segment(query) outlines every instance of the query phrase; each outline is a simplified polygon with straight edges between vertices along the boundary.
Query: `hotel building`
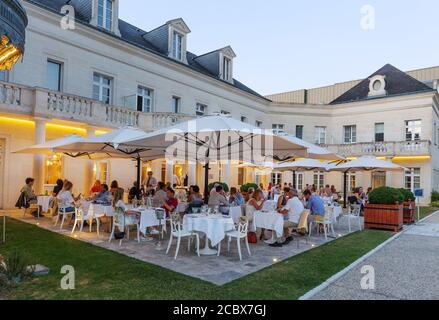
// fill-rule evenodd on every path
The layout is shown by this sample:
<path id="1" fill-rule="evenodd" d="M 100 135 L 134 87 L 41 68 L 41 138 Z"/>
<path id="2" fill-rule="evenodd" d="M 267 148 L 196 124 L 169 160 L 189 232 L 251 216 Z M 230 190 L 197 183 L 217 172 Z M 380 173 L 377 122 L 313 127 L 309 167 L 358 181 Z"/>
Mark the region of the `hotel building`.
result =
<path id="1" fill-rule="evenodd" d="M 406 173 L 353 173 L 349 175 L 349 186 L 371 186 L 388 185 L 400 187 L 425 189 L 424 204 L 429 203 L 431 190 L 439 190 L 439 120 L 437 82 L 439 78 L 439 67 L 403 72 L 388 64 L 366 79 L 314 89 L 289 92 L 264 97 L 235 79 L 233 75 L 235 53 L 230 45 L 198 56 L 190 52 L 190 27 L 181 19 L 171 20 L 153 30 L 144 31 L 118 18 L 119 0 L 71 0 L 68 7 L 65 0 L 23 0 L 29 20 L 26 37 L 26 55 L 11 71 L 0 73 L 0 208 L 12 208 L 26 177 L 36 177 L 35 190 L 40 194 L 60 177 L 72 180 L 76 192 L 86 194 L 95 178 L 108 183 L 117 179 L 122 187 L 129 188 L 135 179 L 134 161 L 112 159 L 104 160 L 74 159 L 61 155 L 45 156 L 16 154 L 12 152 L 32 145 L 71 134 L 87 135 L 106 132 L 118 127 L 133 126 L 149 131 L 208 114 L 220 113 L 260 127 L 295 135 L 305 140 L 323 145 L 347 158 L 368 155 L 389 159 L 407 168 Z M 212 164 L 210 181 L 224 181 L 236 186 L 248 182 L 291 182 L 292 175 L 240 167 L 235 164 Z M 181 180 L 187 173 L 190 183 L 203 186 L 203 171 L 201 166 L 160 160 L 144 163 L 143 173 L 151 169 L 157 178 L 164 181 Z M 342 177 L 339 173 L 306 172 L 297 174 L 298 186 L 333 184 L 341 190 Z M 74 24 L 67 18 L 75 16 Z"/>

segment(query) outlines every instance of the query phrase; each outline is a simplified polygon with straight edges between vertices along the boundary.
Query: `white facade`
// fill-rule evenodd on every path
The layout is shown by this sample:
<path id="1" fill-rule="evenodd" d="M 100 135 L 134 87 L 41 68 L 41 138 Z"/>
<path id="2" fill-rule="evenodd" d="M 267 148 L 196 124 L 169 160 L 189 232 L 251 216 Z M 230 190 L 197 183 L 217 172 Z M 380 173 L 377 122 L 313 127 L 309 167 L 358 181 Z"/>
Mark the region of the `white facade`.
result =
<path id="1" fill-rule="evenodd" d="M 11 152 L 36 143 L 74 133 L 85 135 L 127 125 L 137 126 L 145 130 L 153 130 L 196 116 L 197 105 L 205 106 L 205 113 L 224 112 L 237 119 L 244 119 L 251 124 L 261 123 L 266 129 L 280 124 L 284 131 L 294 134 L 303 129 L 303 139 L 315 143 L 317 127 L 329 148 L 346 156 L 355 157 L 370 154 L 391 159 L 406 167 L 420 169 L 420 185 L 428 196 L 434 188 L 439 191 L 439 119 L 437 93 L 431 92 L 333 106 L 274 102 L 240 89 L 230 84 L 230 76 L 223 81 L 189 68 L 184 61 L 178 62 L 140 48 L 119 39 L 119 25 L 113 24 L 114 36 L 77 22 L 75 30 L 65 30 L 60 27 L 61 16 L 25 1 L 29 22 L 26 37 L 26 56 L 8 75 L 8 82 L 0 82 L 0 208 L 12 208 L 26 177 L 37 177 L 36 191 L 41 192 L 55 160 L 40 156 L 20 155 Z M 94 178 L 102 178 L 108 183 L 117 179 L 122 187 L 129 188 L 135 179 L 134 162 L 127 160 L 112 160 L 95 163 L 89 160 L 62 157 L 59 174 L 74 183 L 75 192 L 86 193 Z M 213 165 L 210 181 L 223 180 L 232 185 L 253 181 L 268 183 L 271 177 L 265 173 L 258 174 L 252 169 L 239 169 L 236 164 Z M 172 170 L 181 175 L 188 173 L 190 184 L 203 184 L 201 165 L 191 166 L 186 164 L 166 165 L 162 159 L 145 165 L 160 179 L 172 180 Z M 231 60 L 228 73 L 233 73 L 233 59 L 235 54 L 229 46 L 209 54 L 207 61 L 219 57 L 218 78 L 224 76 L 224 56 Z M 421 139 L 413 144 L 405 142 L 406 124 L 410 120 L 421 120 Z M 45 89 L 49 82 L 48 62 L 60 65 L 59 92 Z M 148 89 L 150 113 L 137 111 L 137 95 L 139 87 Z M 180 18 L 166 23 L 184 33 L 183 52 L 190 48 L 189 30 Z M 384 123 L 385 148 L 377 148 L 375 143 L 375 123 Z M 342 178 L 339 173 L 325 173 L 323 182 L 341 188 Z M 388 174 L 385 183 L 404 188 L 405 178 L 402 174 Z M 357 173 L 354 179 L 357 186 L 369 187 L 372 181 L 370 173 Z M 343 127 L 356 126 L 356 142 L 345 145 Z M 108 88 L 110 92 L 109 105 L 95 100 L 97 91 L 104 96 Z M 303 173 L 303 184 L 314 184 L 314 173 Z M 174 113 L 173 98 L 179 98 L 179 114 Z M 286 182 L 291 182 L 291 174 L 285 173 L 282 178 Z M 430 202 L 427 195 L 423 202 Z M 116 14 L 118 1 L 114 5 Z"/>

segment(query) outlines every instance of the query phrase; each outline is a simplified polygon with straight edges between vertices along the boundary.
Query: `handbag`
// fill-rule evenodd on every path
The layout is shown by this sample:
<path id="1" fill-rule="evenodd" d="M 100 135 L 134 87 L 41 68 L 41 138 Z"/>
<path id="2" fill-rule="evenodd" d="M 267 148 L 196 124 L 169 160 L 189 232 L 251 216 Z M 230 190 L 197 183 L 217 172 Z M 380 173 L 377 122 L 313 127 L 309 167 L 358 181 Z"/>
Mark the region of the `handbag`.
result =
<path id="1" fill-rule="evenodd" d="M 255 232 L 248 232 L 248 242 L 251 244 L 256 244 L 257 242 L 257 236 Z"/>

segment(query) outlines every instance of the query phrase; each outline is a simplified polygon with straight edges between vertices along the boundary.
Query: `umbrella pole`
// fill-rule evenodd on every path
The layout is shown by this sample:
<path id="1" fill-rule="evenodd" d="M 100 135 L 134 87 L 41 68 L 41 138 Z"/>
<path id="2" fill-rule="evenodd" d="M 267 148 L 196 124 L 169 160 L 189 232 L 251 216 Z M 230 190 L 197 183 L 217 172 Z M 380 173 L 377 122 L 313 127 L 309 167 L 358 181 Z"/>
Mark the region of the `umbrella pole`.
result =
<path id="1" fill-rule="evenodd" d="M 137 166 L 137 184 L 139 195 L 141 194 L 141 172 L 142 166 L 140 157 L 138 157 L 136 158 Z"/>
<path id="2" fill-rule="evenodd" d="M 348 208 L 347 207 L 347 172 L 344 172 L 344 209 Z"/>
<path id="3" fill-rule="evenodd" d="M 208 204 L 209 200 L 209 190 L 208 186 L 209 182 L 209 162 L 206 162 L 205 166 L 204 167 L 205 171 L 204 178 L 204 200 L 205 204 Z"/>
<path id="4" fill-rule="evenodd" d="M 294 169 L 293 174 L 293 188 L 296 189 L 296 172 Z"/>

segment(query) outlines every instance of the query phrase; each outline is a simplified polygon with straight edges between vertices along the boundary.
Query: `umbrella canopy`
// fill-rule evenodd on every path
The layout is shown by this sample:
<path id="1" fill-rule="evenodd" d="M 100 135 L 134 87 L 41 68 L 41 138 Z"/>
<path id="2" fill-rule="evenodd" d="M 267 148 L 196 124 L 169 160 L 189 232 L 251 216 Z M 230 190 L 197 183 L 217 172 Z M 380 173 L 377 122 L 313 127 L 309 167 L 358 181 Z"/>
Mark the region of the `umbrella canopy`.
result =
<path id="1" fill-rule="evenodd" d="M 294 136 L 290 135 L 286 135 L 285 138 L 294 143 L 302 146 L 307 148 L 308 150 L 308 157 L 313 159 L 326 160 L 344 160 L 345 158 L 341 156 L 334 153 L 327 149 L 305 141 Z"/>
<path id="2" fill-rule="evenodd" d="M 274 169 L 281 171 L 303 171 L 322 170 L 327 171 L 329 170 L 334 166 L 330 163 L 326 162 L 322 162 L 318 160 L 314 159 L 302 159 L 292 162 L 287 162 L 275 165 Z"/>
<path id="3" fill-rule="evenodd" d="M 147 134 L 143 137 L 127 141 L 118 147 L 125 148 L 148 148 L 149 152 L 144 155 L 154 154 L 159 150 L 165 155 L 170 158 L 182 160 L 210 161 L 221 160 L 240 160 L 253 163 L 265 162 L 267 158 L 282 159 L 287 159 L 292 156 L 301 157 L 308 155 L 306 148 L 279 136 L 275 135 L 271 131 L 263 130 L 254 126 L 241 122 L 227 116 L 207 116 L 188 121 Z"/>
<path id="4" fill-rule="evenodd" d="M 348 207 L 347 206 L 347 195 L 348 191 L 347 186 L 347 176 L 348 172 L 357 171 L 400 171 L 405 170 L 405 168 L 389 161 L 380 160 L 375 157 L 369 156 L 365 156 L 367 157 L 362 157 L 355 160 L 349 161 L 338 165 L 331 168 L 331 171 L 339 171 L 344 173 L 344 208 Z"/>
<path id="5" fill-rule="evenodd" d="M 367 156 L 368 157 L 363 157 L 334 166 L 331 169 L 331 171 L 339 171 L 343 172 L 356 171 L 398 171 L 405 170 L 405 168 L 389 161 L 380 160 L 375 157 Z"/>
<path id="6" fill-rule="evenodd" d="M 54 152 L 58 152 L 57 149 L 66 145 L 83 142 L 85 139 L 78 135 L 70 135 L 54 140 L 48 141 L 42 144 L 38 144 L 27 148 L 16 151 L 13 153 L 28 154 L 39 154 L 50 155 L 54 153 Z M 73 152 L 68 155 L 73 157 L 77 157 L 83 155 L 87 155 L 87 152 L 80 151 L 77 153 Z"/>

